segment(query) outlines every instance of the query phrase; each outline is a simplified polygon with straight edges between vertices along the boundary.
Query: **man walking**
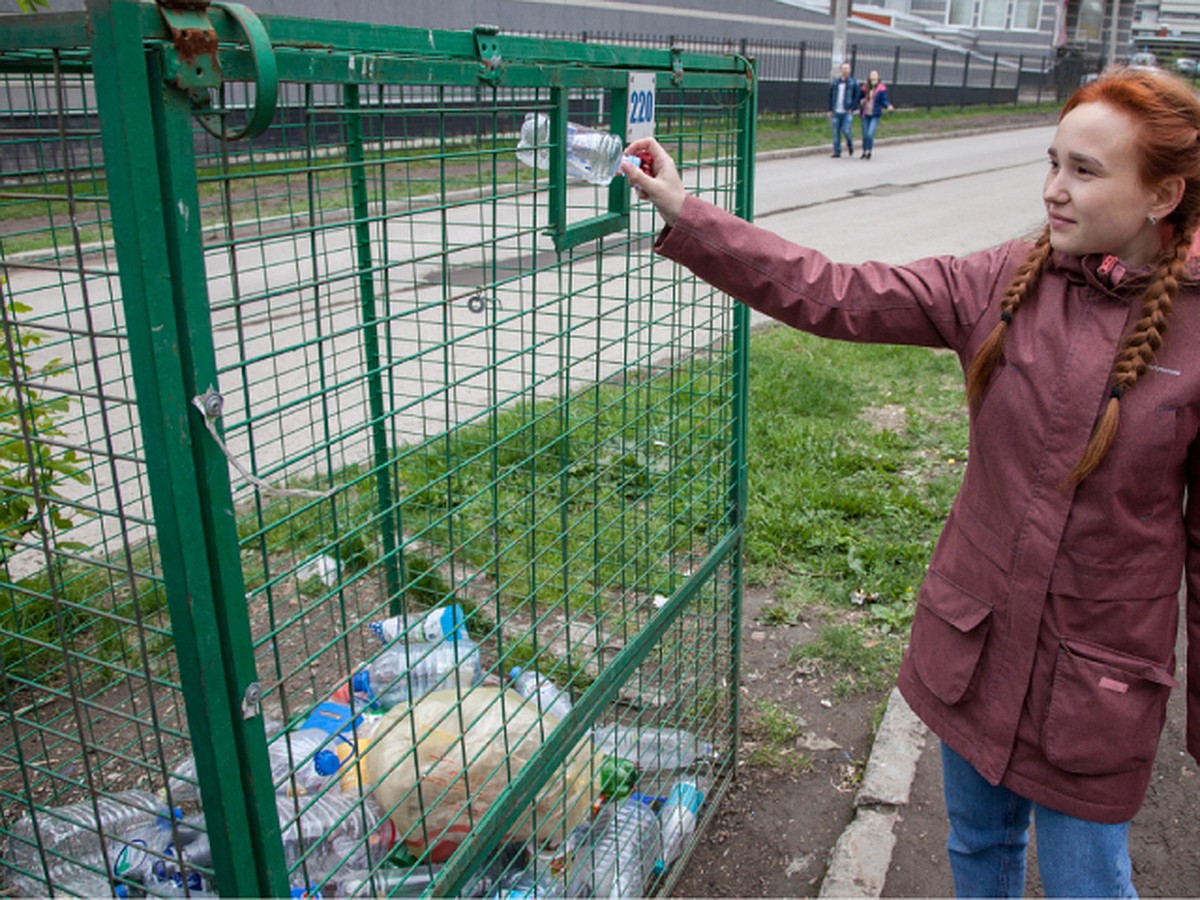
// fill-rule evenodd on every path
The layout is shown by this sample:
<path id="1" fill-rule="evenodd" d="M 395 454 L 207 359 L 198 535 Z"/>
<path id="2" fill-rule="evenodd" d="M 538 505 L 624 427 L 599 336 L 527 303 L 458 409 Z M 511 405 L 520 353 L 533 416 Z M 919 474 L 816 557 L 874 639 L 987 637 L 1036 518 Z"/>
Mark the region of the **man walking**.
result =
<path id="1" fill-rule="evenodd" d="M 849 155 L 853 156 L 852 124 L 854 115 L 858 110 L 861 99 L 861 88 L 859 82 L 851 74 L 851 65 L 847 62 L 842 62 L 840 69 L 840 77 L 831 81 L 829 107 L 832 126 L 833 148 L 832 156 L 836 158 L 841 156 L 841 135 L 844 134 Z"/>

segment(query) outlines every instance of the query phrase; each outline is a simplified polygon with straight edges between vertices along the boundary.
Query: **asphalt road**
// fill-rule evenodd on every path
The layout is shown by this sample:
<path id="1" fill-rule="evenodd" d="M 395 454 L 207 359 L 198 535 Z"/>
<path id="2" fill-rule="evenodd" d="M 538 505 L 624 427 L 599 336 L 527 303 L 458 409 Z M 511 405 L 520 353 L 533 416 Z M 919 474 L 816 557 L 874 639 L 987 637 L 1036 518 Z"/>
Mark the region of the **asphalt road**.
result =
<path id="1" fill-rule="evenodd" d="M 968 136 L 877 145 L 872 159 L 829 157 L 827 148 L 817 154 L 760 160 L 756 172 L 755 221 L 791 239 L 818 248 L 836 260 L 852 262 L 868 259 L 902 262 L 929 255 L 969 253 L 1037 230 L 1044 219 L 1040 191 L 1047 164 L 1046 152 L 1054 129 L 1038 127 Z M 878 140 L 886 137 L 887 119 L 883 120 Z"/>

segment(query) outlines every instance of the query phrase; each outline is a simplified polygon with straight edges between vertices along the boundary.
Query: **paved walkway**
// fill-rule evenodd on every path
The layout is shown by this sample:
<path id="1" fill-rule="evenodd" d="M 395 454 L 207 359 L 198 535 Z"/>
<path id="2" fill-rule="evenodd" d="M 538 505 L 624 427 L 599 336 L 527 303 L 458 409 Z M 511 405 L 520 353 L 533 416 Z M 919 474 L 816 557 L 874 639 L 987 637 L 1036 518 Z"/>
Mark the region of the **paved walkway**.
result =
<path id="1" fill-rule="evenodd" d="M 942 802 L 940 743 L 913 714 L 897 691 L 893 692 L 872 750 L 856 804 L 856 815 L 835 846 L 820 897 L 945 897 L 953 895 L 953 885 L 944 848 L 948 829 Z M 1186 753 L 1185 692 L 1182 688 L 1173 692 L 1146 803 L 1134 820 L 1130 836 L 1135 885 L 1142 897 L 1200 897 L 1200 769 Z M 1031 841 L 1031 858 L 1026 888 L 1028 896 L 1043 896 L 1036 863 L 1036 848 Z M 1178 642 L 1179 678 L 1183 682 L 1184 639 L 1181 628 Z"/>

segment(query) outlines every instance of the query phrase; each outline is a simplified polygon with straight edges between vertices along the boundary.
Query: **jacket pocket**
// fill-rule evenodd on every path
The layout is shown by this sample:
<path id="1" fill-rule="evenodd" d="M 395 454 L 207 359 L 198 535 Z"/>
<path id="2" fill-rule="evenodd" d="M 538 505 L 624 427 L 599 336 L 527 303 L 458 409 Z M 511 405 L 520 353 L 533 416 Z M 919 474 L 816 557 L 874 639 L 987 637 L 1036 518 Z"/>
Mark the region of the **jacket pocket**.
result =
<path id="1" fill-rule="evenodd" d="M 944 703 L 952 705 L 966 699 L 990 628 L 991 606 L 934 570 L 930 570 L 920 592 L 912 629 L 912 662 L 922 682 Z"/>
<path id="2" fill-rule="evenodd" d="M 1170 689 L 1179 685 L 1169 672 L 1157 663 L 1085 642 L 1063 640 L 1058 652 L 1042 738 L 1043 750 L 1048 760 L 1060 769 L 1080 775 L 1118 774 L 1149 763 L 1155 755 Z"/>

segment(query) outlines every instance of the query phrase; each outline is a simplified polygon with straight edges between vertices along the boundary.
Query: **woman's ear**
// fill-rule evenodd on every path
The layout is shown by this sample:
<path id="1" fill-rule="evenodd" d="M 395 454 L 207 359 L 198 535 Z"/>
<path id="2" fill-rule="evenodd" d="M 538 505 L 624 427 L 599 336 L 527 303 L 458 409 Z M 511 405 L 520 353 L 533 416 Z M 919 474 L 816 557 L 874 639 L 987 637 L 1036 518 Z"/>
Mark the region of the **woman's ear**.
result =
<path id="1" fill-rule="evenodd" d="M 1164 219 L 1173 212 L 1181 201 L 1185 190 L 1185 179 L 1181 176 L 1170 176 L 1160 181 L 1153 193 L 1153 204 L 1151 208 L 1151 214 L 1160 220 Z"/>

